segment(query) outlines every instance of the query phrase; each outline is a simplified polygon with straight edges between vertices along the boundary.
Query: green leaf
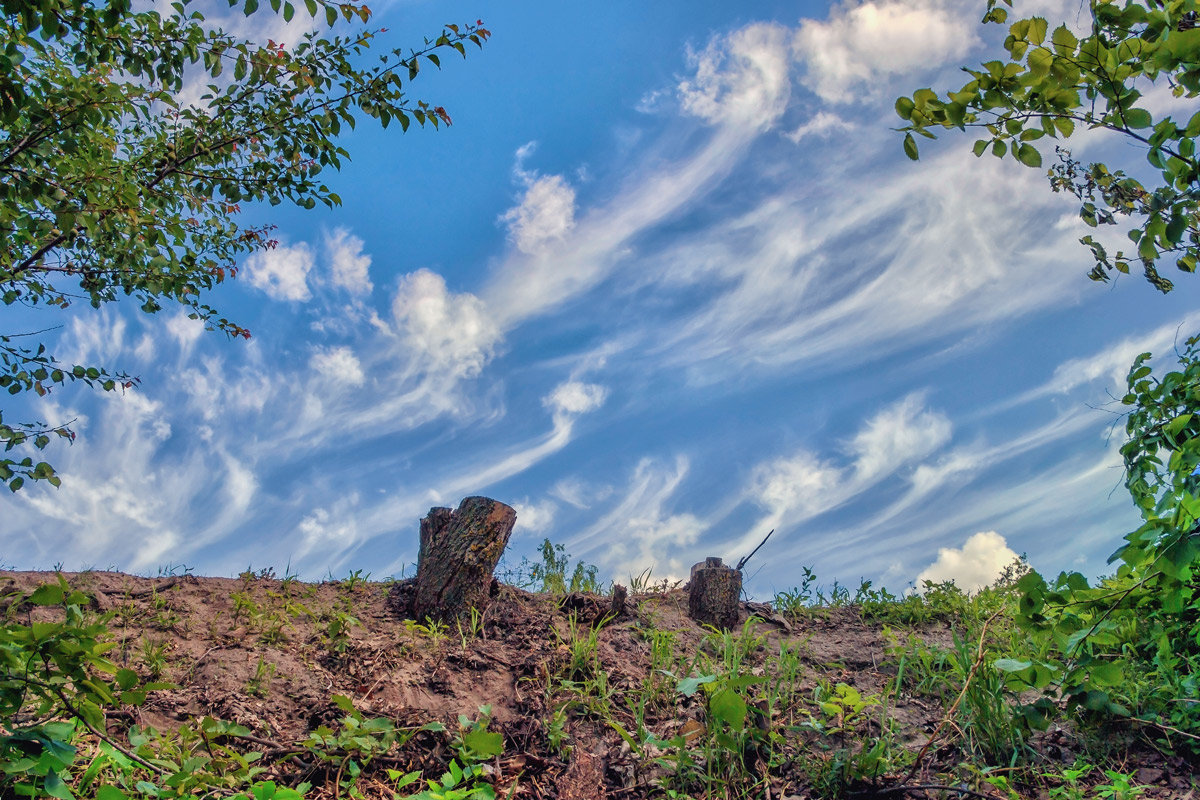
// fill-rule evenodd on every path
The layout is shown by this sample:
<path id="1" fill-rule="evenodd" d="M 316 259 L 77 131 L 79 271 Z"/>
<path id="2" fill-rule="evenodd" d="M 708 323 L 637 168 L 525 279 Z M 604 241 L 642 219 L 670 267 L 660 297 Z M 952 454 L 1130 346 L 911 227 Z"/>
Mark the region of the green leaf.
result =
<path id="1" fill-rule="evenodd" d="M 907 133 L 903 141 L 903 146 L 905 154 L 912 160 L 915 161 L 919 159 L 919 155 L 917 145 L 914 138 L 911 133 Z"/>
<path id="2" fill-rule="evenodd" d="M 481 729 L 475 729 L 463 734 L 463 740 L 464 746 L 472 755 L 481 760 L 490 758 L 500 755 L 503 751 L 503 739 L 502 734 Z"/>
<path id="3" fill-rule="evenodd" d="M 1153 120 L 1151 114 L 1144 109 L 1135 107 L 1123 111 L 1121 117 L 1126 125 L 1132 129 L 1143 129 L 1151 127 Z"/>
<path id="4" fill-rule="evenodd" d="M 60 800 L 73 800 L 73 795 L 56 771 L 50 771 L 45 775 L 43 790 L 49 795 Z"/>
<path id="5" fill-rule="evenodd" d="M 1056 28 L 1052 35 L 1051 40 L 1057 54 L 1061 56 L 1073 56 L 1078 45 L 1078 39 L 1064 24 Z"/>
<path id="6" fill-rule="evenodd" d="M 1043 76 L 1048 75 L 1054 62 L 1054 56 L 1050 51 L 1042 48 L 1030 49 L 1027 59 L 1027 63 L 1031 72 L 1036 75 Z"/>
<path id="7" fill-rule="evenodd" d="M 65 596 L 65 592 L 63 586 L 59 584 L 43 584 L 35 589 L 29 597 L 29 601 L 35 605 L 44 606 L 48 606 L 61 604 Z"/>
<path id="8" fill-rule="evenodd" d="M 745 726 L 748 709 L 746 702 L 736 691 L 728 688 L 723 688 L 713 693 L 709 700 L 709 712 L 713 719 L 729 726 L 736 731 L 742 730 Z"/>
<path id="9" fill-rule="evenodd" d="M 1038 150 L 1031 145 L 1022 142 L 1015 155 L 1019 161 L 1029 167 L 1034 168 L 1041 167 L 1042 163 L 1042 159 Z"/>
<path id="10" fill-rule="evenodd" d="M 1124 672 L 1120 663 L 1116 662 L 1106 662 L 1092 665 L 1089 670 L 1092 681 L 1099 686 L 1118 686 L 1124 681 Z"/>
<path id="11" fill-rule="evenodd" d="M 1174 440 L 1178 435 L 1188 424 L 1191 420 L 1193 415 L 1190 413 L 1185 413 L 1178 416 L 1173 419 L 1163 427 L 1164 432 Z"/>
<path id="12" fill-rule="evenodd" d="M 1045 40 L 1048 24 L 1046 19 L 1041 17 L 1034 17 L 1029 20 L 1029 25 L 1028 32 L 1026 36 L 1027 40 L 1034 44 L 1038 45 L 1042 44 Z"/>

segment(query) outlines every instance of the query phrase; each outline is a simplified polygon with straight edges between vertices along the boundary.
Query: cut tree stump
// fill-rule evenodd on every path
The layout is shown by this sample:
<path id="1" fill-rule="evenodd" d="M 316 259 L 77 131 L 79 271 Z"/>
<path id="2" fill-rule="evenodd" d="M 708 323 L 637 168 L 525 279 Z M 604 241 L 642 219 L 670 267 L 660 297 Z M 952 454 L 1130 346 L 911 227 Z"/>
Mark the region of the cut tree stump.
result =
<path id="1" fill-rule="evenodd" d="M 482 611 L 489 602 L 494 570 L 506 546 L 517 518 L 513 507 L 492 499 L 476 496 L 463 499 L 457 510 L 435 507 L 421 520 L 418 564 L 410 611 L 417 620 L 428 618 L 443 621 L 451 621 L 465 615 L 472 606 Z"/>
<path id="2" fill-rule="evenodd" d="M 728 630 L 736 627 L 738 623 L 739 602 L 742 584 L 742 575 L 740 571 L 723 565 L 721 558 L 709 557 L 704 561 L 693 566 L 688 586 L 689 596 L 688 611 L 691 618 L 699 624 L 710 625 L 721 630 Z"/>

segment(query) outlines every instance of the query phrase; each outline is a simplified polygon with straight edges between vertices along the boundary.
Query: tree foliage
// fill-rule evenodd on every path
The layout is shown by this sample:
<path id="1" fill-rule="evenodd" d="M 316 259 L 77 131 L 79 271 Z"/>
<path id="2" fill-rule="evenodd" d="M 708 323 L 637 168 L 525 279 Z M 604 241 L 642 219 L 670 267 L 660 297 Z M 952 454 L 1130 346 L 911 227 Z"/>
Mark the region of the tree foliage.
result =
<path id="1" fill-rule="evenodd" d="M 386 127 L 451 123 L 446 110 L 408 97 L 407 86 L 426 65 L 441 66 L 438 51 L 482 44 L 491 33 L 481 25 L 449 25 L 415 50 L 390 49 L 371 62 L 365 58 L 383 30 L 338 31 L 370 22 L 370 9 L 353 2 L 304 0 L 305 18 L 289 0 L 270 0 L 269 11 L 256 0 L 229 0 L 236 13 L 282 16 L 292 43 L 250 41 L 227 32 L 186 0 L 135 11 L 128 0 L 0 0 L 0 297 L 4 305 L 62 309 L 81 302 L 96 306 L 127 298 L 150 314 L 177 303 L 212 329 L 249 339 L 249 332 L 204 302 L 204 293 L 237 273 L 238 261 L 248 253 L 276 246 L 269 226 L 243 224 L 243 204 L 289 202 L 308 209 L 342 202 L 321 176 L 350 157 L 337 137 L 366 116 Z M 0 337 L 0 390 L 41 395 L 75 380 L 109 391 L 132 388 L 137 378 L 97 366 L 60 364 L 33 333 L 6 331 Z M 65 423 L 15 423 L 0 416 L 0 438 L 7 454 L 0 460 L 0 482 L 16 492 L 28 478 L 59 483 L 51 465 L 11 452 L 18 447 L 43 449 L 54 435 L 74 438 Z"/>
<path id="2" fill-rule="evenodd" d="M 1047 173 L 1053 190 L 1073 193 L 1081 202 L 1080 215 L 1088 226 L 1115 225 L 1126 219 L 1132 248 L 1111 253 L 1090 234 L 1081 239 L 1094 256 L 1089 278 L 1105 282 L 1116 272 L 1129 273 L 1131 263 L 1139 262 L 1147 280 L 1164 293 L 1174 285 L 1159 269 L 1172 262 L 1183 272 L 1195 272 L 1200 254 L 1200 166 L 1195 143 L 1200 133 L 1200 112 L 1181 118 L 1155 112 L 1170 103 L 1162 95 L 1191 99 L 1200 94 L 1200 32 L 1196 0 L 1087 0 L 1091 29 L 1080 39 L 1065 22 L 1052 29 L 1044 17 L 1026 17 L 1009 24 L 1004 57 L 965 70 L 972 78 L 958 90 L 939 94 L 926 87 L 896 101 L 896 112 L 906 121 L 904 149 L 911 159 L 919 158 L 915 134 L 933 139 L 937 128 L 979 128 L 987 134 L 974 143 L 974 154 L 1013 158 L 1032 168 L 1044 166 L 1039 139 L 1066 140 L 1086 130 L 1100 129 L 1120 133 L 1126 143 L 1140 148 L 1157 176 L 1146 182 L 1103 163 L 1083 164 L 1057 145 L 1057 161 Z M 988 0 L 984 23 L 1006 24 L 1011 0 Z"/>
<path id="3" fill-rule="evenodd" d="M 1128 489 L 1144 520 L 1112 557 L 1118 564 L 1116 572 L 1093 585 L 1080 573 L 1063 573 L 1051 582 L 1032 572 L 1016 584 L 1022 592 L 1019 621 L 1029 636 L 1039 657 L 1027 661 L 1005 660 L 998 664 L 1026 687 L 1041 690 L 1043 696 L 1021 707 L 1022 714 L 1036 726 L 1042 726 L 1055 711 L 1055 698 L 1064 697 L 1068 707 L 1090 713 L 1133 719 L 1157 730 L 1167 744 L 1200 754 L 1200 710 L 1195 699 L 1200 691 L 1200 436 L 1200 339 L 1192 338 L 1179 355 L 1179 368 L 1156 377 L 1148 364 L 1150 353 L 1140 354 L 1130 370 L 1124 404 L 1130 408 L 1126 422 L 1128 440 L 1122 448 Z"/>
<path id="4" fill-rule="evenodd" d="M 1089 276 L 1102 282 L 1139 260 L 1148 282 L 1166 293 L 1173 284 L 1158 271 L 1165 259 L 1187 273 L 1195 271 L 1200 253 L 1200 166 L 1196 152 L 1200 112 L 1182 120 L 1154 111 L 1170 103 L 1163 95 L 1189 99 L 1200 95 L 1200 18 L 1196 0 L 1089 0 L 1090 31 L 1081 39 L 1064 23 L 1052 29 L 1046 19 L 1032 16 L 1010 23 L 1004 45 L 1008 56 L 965 71 L 972 77 L 961 89 L 940 95 L 927 88 L 896 100 L 897 113 L 906 120 L 904 149 L 913 160 L 919 156 L 914 134 L 932 138 L 936 128 L 980 128 L 988 134 L 974 143 L 974 154 L 1011 157 L 1030 167 L 1042 167 L 1041 139 L 1067 139 L 1088 128 L 1112 131 L 1140 149 L 1158 177 L 1147 183 L 1102 163 L 1082 164 L 1061 147 L 1048 176 L 1053 190 L 1070 192 L 1081 201 L 1080 215 L 1089 226 L 1112 225 L 1126 217 L 1134 252 L 1110 254 L 1092 235 L 1081 238 L 1095 260 Z M 1125 483 L 1144 522 L 1111 557 L 1117 571 L 1093 584 L 1080 573 L 1064 573 L 1049 581 L 1034 571 L 1020 578 L 1020 622 L 1030 641 L 1034 658 L 997 660 L 1019 690 L 1035 689 L 1042 695 L 1019 709 L 1026 722 L 1040 728 L 1063 706 L 1075 713 L 1133 719 L 1157 731 L 1167 745 L 1200 753 L 1200 708 L 1196 703 L 1200 661 L 1200 337 L 1192 337 L 1179 355 L 1179 368 L 1155 376 L 1148 352 L 1134 360 L 1122 402 L 1126 406 Z M 1006 24 L 1008 0 L 988 0 L 984 23 Z"/>

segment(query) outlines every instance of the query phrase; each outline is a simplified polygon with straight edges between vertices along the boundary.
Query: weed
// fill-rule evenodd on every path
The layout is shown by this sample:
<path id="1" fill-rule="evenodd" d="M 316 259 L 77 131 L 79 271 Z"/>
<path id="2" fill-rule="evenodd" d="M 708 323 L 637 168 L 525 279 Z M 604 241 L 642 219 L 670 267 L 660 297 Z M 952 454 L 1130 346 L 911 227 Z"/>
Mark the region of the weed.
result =
<path id="1" fill-rule="evenodd" d="M 1109 779 L 1109 783 L 1095 786 L 1094 790 L 1097 800 L 1133 800 L 1142 796 L 1146 787 L 1135 784 L 1133 776 L 1113 770 L 1105 770 L 1104 774 Z"/>
<path id="2" fill-rule="evenodd" d="M 483 632 L 483 612 L 472 605 L 469 609 L 469 619 L 465 627 L 461 618 L 456 621 L 457 630 L 463 651 L 466 652 L 468 641 L 475 639 L 480 638 Z"/>
<path id="3" fill-rule="evenodd" d="M 171 606 L 167 597 L 161 594 L 156 590 L 151 595 L 152 610 L 151 625 L 163 631 L 175 630 L 181 621 L 181 617 Z"/>
<path id="4" fill-rule="evenodd" d="M 166 654 L 170 647 L 170 643 L 165 640 L 158 640 L 147 637 L 142 639 L 142 662 L 151 680 L 159 680 L 165 672 L 166 666 Z"/>
<path id="5" fill-rule="evenodd" d="M 657 581 L 653 580 L 651 567 L 647 567 L 643 572 L 636 576 L 629 575 L 630 592 L 634 594 L 662 594 L 681 587 L 682 581 L 669 579 L 665 577 Z"/>
<path id="6" fill-rule="evenodd" d="M 427 779 L 428 788 L 409 797 L 409 800 L 495 800 L 495 791 L 492 786 L 479 782 L 487 773 L 480 765 L 460 766 L 456 760 L 450 760 L 446 772 L 438 779 Z M 421 779 L 421 773 L 416 771 L 403 774 L 394 770 L 388 770 L 389 777 L 396 782 L 395 786 L 397 791 Z"/>
<path id="7" fill-rule="evenodd" d="M 280 588 L 285 597 L 290 597 L 292 591 L 298 580 L 298 574 L 291 572 L 290 560 L 285 568 L 284 577 L 280 579 Z"/>
<path id="8" fill-rule="evenodd" d="M 365 587 L 371 576 L 369 572 L 364 574 L 363 570 L 359 569 L 351 571 L 347 577 L 339 582 L 340 587 L 347 592 L 355 592 Z"/>
<path id="9" fill-rule="evenodd" d="M 244 617 L 248 620 L 253 616 L 261 614 L 261 610 L 259 606 L 246 591 L 232 593 L 230 597 L 233 603 L 233 612 L 231 617 L 235 622 Z"/>
<path id="10" fill-rule="evenodd" d="M 491 707 L 486 705 L 479 708 L 480 719 L 474 722 L 464 715 L 459 715 L 459 731 L 450 744 L 455 754 L 440 779 L 426 779 L 427 789 L 410 796 L 408 800 L 495 800 L 495 789 L 483 780 L 491 774 L 491 769 L 483 763 L 503 753 L 503 736 L 487 730 L 491 717 Z M 397 791 L 421 780 L 421 773 L 416 771 L 405 773 L 389 769 L 386 774 L 393 780 Z"/>
<path id="11" fill-rule="evenodd" d="M 269 691 L 270 685 L 276 670 L 275 664 L 266 661 L 260 655 L 254 674 L 247 683 L 246 688 L 247 693 L 259 697 L 265 698 Z"/>
<path id="12" fill-rule="evenodd" d="M 574 566 L 569 578 L 570 558 L 563 545 L 552 543 L 546 538 L 540 548 L 542 560 L 539 564 L 524 558 L 516 568 L 506 569 L 503 574 L 506 581 L 520 588 L 558 595 L 574 592 L 602 593 L 603 586 L 598 577 L 598 568 L 580 561 Z"/>
<path id="13" fill-rule="evenodd" d="M 773 601 L 773 607 L 781 614 L 792 616 L 801 616 L 815 601 L 816 574 L 811 567 L 803 566 L 802 571 L 802 578 L 800 586 L 793 589 L 777 592 Z"/>
<path id="14" fill-rule="evenodd" d="M 567 715 L 565 706 L 560 706 L 553 709 L 545 721 L 547 741 L 552 751 L 560 757 L 565 757 L 568 753 L 570 748 L 567 744 L 569 737 L 566 731 Z"/>
<path id="15" fill-rule="evenodd" d="M 424 624 L 418 622 L 414 620 L 405 620 L 405 628 L 411 637 L 426 639 L 432 651 L 438 651 L 447 637 L 448 625 L 443 622 L 427 617 Z"/>
<path id="16" fill-rule="evenodd" d="M 242 581 L 245 586 L 258 580 L 273 580 L 277 577 L 273 567 L 265 567 L 255 572 L 252 565 L 248 565 L 247 569 L 238 574 L 238 578 Z"/>
<path id="17" fill-rule="evenodd" d="M 324 634 L 327 647 L 331 654 L 339 658 L 346 653 L 352 642 L 349 632 L 351 628 L 362 626 L 358 619 L 342 611 L 334 611 L 326 625 Z"/>

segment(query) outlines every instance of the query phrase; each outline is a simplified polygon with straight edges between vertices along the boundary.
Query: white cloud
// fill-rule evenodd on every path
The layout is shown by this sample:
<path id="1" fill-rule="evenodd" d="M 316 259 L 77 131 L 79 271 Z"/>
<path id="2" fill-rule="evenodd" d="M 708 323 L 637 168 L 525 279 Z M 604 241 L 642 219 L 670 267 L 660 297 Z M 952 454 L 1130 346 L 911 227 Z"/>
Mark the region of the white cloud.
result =
<path id="1" fill-rule="evenodd" d="M 560 478 L 549 490 L 549 494 L 578 509 L 588 509 L 594 504 L 608 498 L 613 492 L 613 487 L 606 485 L 597 485 L 586 482 L 577 477 Z"/>
<path id="2" fill-rule="evenodd" d="M 952 580 L 960 588 L 966 591 L 976 591 L 992 583 L 1019 555 L 1007 546 L 1006 539 L 995 531 L 978 532 L 968 538 L 961 549 L 951 548 L 939 548 L 937 559 L 917 576 L 918 587 L 926 580 L 937 582 Z"/>
<path id="3" fill-rule="evenodd" d="M 950 440 L 952 429 L 950 421 L 942 414 L 925 408 L 921 394 L 912 394 L 870 419 L 854 438 L 851 447 L 856 456 L 855 467 L 860 480 L 894 471 L 899 465 L 923 458 L 936 450 Z"/>
<path id="4" fill-rule="evenodd" d="M 872 85 L 884 76 L 910 75 L 916 70 L 930 68 L 965 57 L 976 41 L 977 14 L 971 6 L 947 0 L 849 0 L 832 8 L 827 20 L 803 20 L 795 38 L 796 54 L 808 67 L 802 82 L 827 102 L 853 102 L 874 94 Z"/>
<path id="5" fill-rule="evenodd" d="M 539 503 L 528 502 L 514 503 L 513 507 L 517 514 L 517 520 L 514 530 L 519 533 L 543 533 L 550 529 L 553 524 L 558 506 L 552 500 L 545 500 Z"/>
<path id="6" fill-rule="evenodd" d="M 711 123 L 727 123 L 755 130 L 769 128 L 785 110 L 790 94 L 788 31 L 785 27 L 774 24 L 759 23 L 747 26 L 719 39 L 714 39 L 705 50 L 692 56 L 695 75 L 680 83 L 678 89 L 683 111 Z"/>
<path id="7" fill-rule="evenodd" d="M 245 261 L 245 273 L 250 284 L 277 300 L 306 301 L 312 296 L 306 279 L 314 266 L 313 254 L 307 243 L 301 242 L 293 246 L 278 245 L 274 249 L 252 253 Z"/>
<path id="8" fill-rule="evenodd" d="M 99 313 L 83 316 L 76 316 L 71 319 L 65 335 L 56 349 L 58 359 L 68 363 L 108 365 L 114 363 L 123 352 L 126 346 L 125 337 L 128 325 L 125 319 L 107 309 L 103 309 Z"/>
<path id="9" fill-rule="evenodd" d="M 802 451 L 790 457 L 776 459 L 761 465 L 755 470 L 751 493 L 758 503 L 780 517 L 794 511 L 800 511 L 807 515 L 816 514 L 843 498 L 849 482 L 845 471 L 830 463 L 822 461 L 809 452 Z"/>
<path id="10" fill-rule="evenodd" d="M 1089 356 L 1068 361 L 1056 368 L 1053 378 L 1043 387 L 1043 391 L 1064 392 L 1095 381 L 1103 381 L 1106 387 L 1118 396 L 1124 393 L 1127 383 L 1127 376 L 1134 359 L 1143 352 L 1151 352 L 1155 360 L 1173 355 L 1175 348 L 1193 333 L 1200 321 L 1200 314 L 1193 313 L 1145 334 L 1127 337 L 1101 351 Z"/>
<path id="11" fill-rule="evenodd" d="M 954 148 L 886 178 L 869 170 L 847 172 L 840 163 L 803 172 L 803 181 L 760 199 L 740 216 L 730 216 L 635 262 L 630 278 L 647 284 L 709 292 L 710 300 L 676 322 L 673 335 L 661 337 L 658 348 L 668 360 L 696 369 L 708 357 L 711 369 L 728 379 L 727 368 L 776 370 L 797 360 L 821 365 L 859 362 L 986 325 L 1068 300 L 1082 288 L 1076 274 L 1061 264 L 1079 252 L 1074 230 L 1053 231 L 1053 222 L 1068 202 L 1046 191 L 1038 172 L 992 159 L 979 161 L 965 148 Z M 830 214 L 814 209 L 812 198 L 838 197 L 839 214 Z M 969 169 L 973 180 L 960 178 Z"/>
<path id="12" fill-rule="evenodd" d="M 350 552 L 364 540 L 357 518 L 357 509 L 361 498 L 356 491 L 347 496 L 340 498 L 327 507 L 316 507 L 301 520 L 296 531 L 302 538 L 291 555 L 295 563 L 304 563 L 306 559 L 313 561 L 319 560 L 323 568 L 331 571 L 344 564 Z"/>
<path id="13" fill-rule="evenodd" d="M 835 133 L 849 131 L 858 127 L 853 123 L 843 119 L 837 115 L 827 111 L 821 110 L 785 137 L 797 144 L 805 139 L 815 137 L 827 139 Z"/>
<path id="14" fill-rule="evenodd" d="M 224 458 L 225 476 L 224 488 L 232 509 L 238 511 L 244 511 L 258 490 L 259 486 L 257 479 L 252 469 L 246 464 L 226 454 Z"/>
<path id="15" fill-rule="evenodd" d="M 914 497 L 922 497 L 954 480 L 965 478 L 975 473 L 984 462 L 998 458 L 999 453 L 990 453 L 978 447 L 950 453 L 934 463 L 917 465 L 910 479 Z"/>
<path id="16" fill-rule="evenodd" d="M 673 496 L 689 472 L 689 460 L 679 455 L 671 465 L 644 457 L 637 465 L 625 494 L 603 517 L 568 542 L 567 547 L 606 570 L 614 578 L 623 579 L 652 567 L 655 576 L 686 574 L 690 563 L 687 557 L 689 549 L 709 525 L 691 513 L 675 513 L 671 508 Z"/>
<path id="17" fill-rule="evenodd" d="M 552 410 L 556 416 L 561 415 L 573 415 L 587 413 L 599 408 L 605 401 L 608 391 L 606 387 L 596 384 L 590 384 L 577 381 L 569 381 L 558 385 L 543 401 L 544 405 Z"/>
<path id="18" fill-rule="evenodd" d="M 471 293 L 454 294 L 448 291 L 445 281 L 441 276 L 426 268 L 402 277 L 392 304 L 393 317 L 404 333 L 405 343 L 430 369 L 445 370 L 453 377 L 474 377 L 490 359 L 500 337 L 500 332 L 482 301 Z"/>
<path id="19" fill-rule="evenodd" d="M 165 325 L 168 333 L 176 342 L 181 350 L 185 354 L 189 353 L 196 342 L 205 331 L 205 326 L 203 321 L 199 319 L 190 319 L 184 311 L 167 318 Z"/>
<path id="20" fill-rule="evenodd" d="M 274 394 L 277 384 L 272 382 L 273 377 L 251 366 L 231 367 L 222 357 L 205 357 L 198 360 L 198 364 L 179 371 L 175 384 L 187 394 L 190 405 L 206 421 L 220 420 L 232 413 L 256 413 L 261 411 Z"/>
<path id="21" fill-rule="evenodd" d="M 325 237 L 325 248 L 330 264 L 330 279 L 333 285 L 358 295 L 369 294 L 374 288 L 369 276 L 369 270 L 372 260 L 370 256 L 362 252 L 364 244 L 361 239 L 351 234 L 347 229 L 339 227 Z"/>
<path id="22" fill-rule="evenodd" d="M 349 348 L 344 346 L 334 347 L 317 348 L 310 359 L 310 365 L 314 371 L 331 381 L 339 384 L 353 387 L 360 386 L 365 382 L 365 375 L 359 360 Z"/>
<path id="23" fill-rule="evenodd" d="M 842 466 L 804 450 L 760 464 L 753 473 L 749 497 L 770 512 L 770 523 L 759 527 L 767 528 L 817 515 L 840 505 L 905 465 L 929 456 L 950 440 L 952 425 L 942 413 L 925 408 L 920 394 L 913 394 L 884 409 L 865 422 L 847 446 L 851 464 Z"/>
<path id="24" fill-rule="evenodd" d="M 537 177 L 530 176 L 521 203 L 500 217 L 508 226 L 510 238 L 521 252 L 528 254 L 536 254 L 545 250 L 550 244 L 561 241 L 575 226 L 575 191 L 560 174 Z"/>

